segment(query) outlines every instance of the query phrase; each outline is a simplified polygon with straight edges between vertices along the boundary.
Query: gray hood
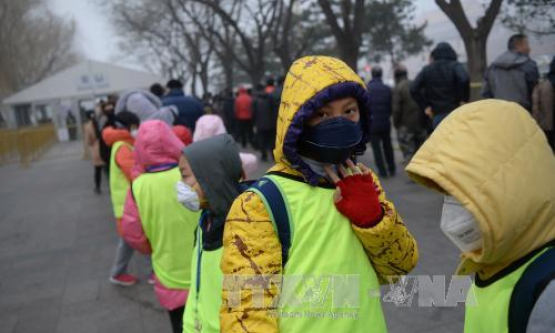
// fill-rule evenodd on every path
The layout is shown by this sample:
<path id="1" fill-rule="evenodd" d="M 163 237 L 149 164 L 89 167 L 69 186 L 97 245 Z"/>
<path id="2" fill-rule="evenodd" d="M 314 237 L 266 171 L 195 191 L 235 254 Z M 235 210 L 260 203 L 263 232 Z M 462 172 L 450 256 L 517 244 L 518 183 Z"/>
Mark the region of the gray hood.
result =
<path id="1" fill-rule="evenodd" d="M 501 55 L 491 64 L 495 67 L 506 69 L 509 69 L 520 66 L 527 62 L 530 58 L 527 55 L 510 51 L 507 51 Z"/>
<path id="2" fill-rule="evenodd" d="M 177 112 L 173 106 L 162 107 L 162 103 L 158 97 L 148 91 L 142 90 L 131 90 L 123 93 L 120 97 L 115 107 L 115 115 L 123 111 L 128 111 L 137 115 L 142 122 L 149 120 L 160 120 L 171 126 L 173 125 L 174 117 Z"/>

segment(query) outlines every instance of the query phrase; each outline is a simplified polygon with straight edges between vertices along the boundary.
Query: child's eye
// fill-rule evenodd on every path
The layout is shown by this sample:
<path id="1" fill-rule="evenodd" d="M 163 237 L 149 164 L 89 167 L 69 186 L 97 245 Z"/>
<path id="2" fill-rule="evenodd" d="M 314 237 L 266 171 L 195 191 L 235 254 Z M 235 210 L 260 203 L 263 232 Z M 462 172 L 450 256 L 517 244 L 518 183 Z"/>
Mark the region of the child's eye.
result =
<path id="1" fill-rule="evenodd" d="M 316 116 L 318 118 L 323 118 L 327 117 L 327 114 L 324 112 L 318 112 Z"/>
<path id="2" fill-rule="evenodd" d="M 355 108 L 351 108 L 349 109 L 348 109 L 344 112 L 347 114 L 353 114 L 357 112 L 359 110 Z"/>

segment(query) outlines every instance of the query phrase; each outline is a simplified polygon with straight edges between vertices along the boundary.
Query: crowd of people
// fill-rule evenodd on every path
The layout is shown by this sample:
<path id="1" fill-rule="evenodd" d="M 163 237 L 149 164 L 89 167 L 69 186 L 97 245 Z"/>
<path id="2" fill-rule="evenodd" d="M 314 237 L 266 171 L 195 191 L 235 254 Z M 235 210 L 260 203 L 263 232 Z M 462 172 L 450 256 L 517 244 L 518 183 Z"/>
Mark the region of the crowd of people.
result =
<path id="1" fill-rule="evenodd" d="M 449 44 L 440 42 L 431 54 L 430 63 L 410 82 L 406 68 L 400 64 L 394 69 L 395 88 L 384 85 L 382 67 L 372 67 L 372 80 L 367 84 L 343 62 L 332 57 L 312 56 L 295 60 L 286 77 L 253 86 L 252 91 L 240 87 L 235 97 L 231 90 L 199 100 L 185 95 L 180 80 L 150 86 L 150 90 L 136 89 L 100 102 L 86 129 L 95 168 L 95 191 L 100 192 L 102 170 L 108 175 L 114 217 L 119 239 L 109 280 L 119 286 L 132 286 L 139 280 L 127 270 L 135 250 L 149 257 L 152 273 L 149 280 L 160 303 L 168 312 L 173 332 L 350 332 L 387 332 L 379 291 L 381 284 L 390 283 L 411 272 L 419 260 L 418 244 L 401 217 L 379 180 L 397 173 L 391 136 L 391 118 L 408 171 L 414 182 L 444 194 L 443 213 L 438 225 L 463 255 L 458 275 L 476 274 L 471 293 L 479 301 L 473 307 L 468 304 L 464 332 L 548 332 L 555 327 L 553 316 L 555 257 L 555 158 L 552 151 L 554 61 L 545 81 L 538 83 L 537 67 L 530 61 L 525 35 L 512 36 L 507 53 L 500 56 L 487 71 L 483 94 L 494 99 L 470 103 L 469 76 Z M 315 282 L 308 277 L 354 277 L 356 306 L 325 297 L 314 302 Z M 262 161 L 273 157 L 274 164 L 261 179 L 251 179 L 258 156 L 240 151 L 240 146 L 258 148 Z M 356 160 L 364 153 L 369 142 L 373 148 L 377 173 Z"/>

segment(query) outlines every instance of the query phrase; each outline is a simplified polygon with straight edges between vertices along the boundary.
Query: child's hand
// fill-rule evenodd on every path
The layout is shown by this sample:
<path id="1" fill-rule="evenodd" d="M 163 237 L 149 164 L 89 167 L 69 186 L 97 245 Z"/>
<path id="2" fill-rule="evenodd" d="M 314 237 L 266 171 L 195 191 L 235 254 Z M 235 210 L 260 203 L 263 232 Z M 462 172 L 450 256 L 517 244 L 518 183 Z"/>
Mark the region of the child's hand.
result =
<path id="1" fill-rule="evenodd" d="M 325 168 L 327 174 L 337 187 L 334 197 L 334 201 L 337 209 L 353 223 L 359 227 L 366 228 L 373 226 L 379 222 L 383 216 L 383 212 L 372 176 L 370 170 L 362 164 L 355 165 L 350 159 L 346 163 L 347 169 L 342 165 L 338 165 L 338 169 L 343 179 L 340 179 L 339 176 L 328 167 Z"/>

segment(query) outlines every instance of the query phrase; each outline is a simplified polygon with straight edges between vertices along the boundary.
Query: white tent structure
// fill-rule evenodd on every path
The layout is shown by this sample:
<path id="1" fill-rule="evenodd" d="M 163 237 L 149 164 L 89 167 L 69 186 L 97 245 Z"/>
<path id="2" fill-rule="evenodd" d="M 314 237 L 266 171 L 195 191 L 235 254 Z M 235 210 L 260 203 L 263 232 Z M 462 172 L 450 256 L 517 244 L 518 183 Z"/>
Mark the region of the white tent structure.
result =
<path id="1" fill-rule="evenodd" d="M 82 110 L 80 106 L 83 101 L 89 101 L 90 105 L 97 98 L 104 97 L 110 94 L 118 94 L 126 90 L 137 88 L 147 88 L 155 82 L 161 83 L 166 82 L 162 77 L 152 74 L 104 63 L 89 60 L 77 64 L 64 70 L 4 99 L 4 117 L 7 121 L 10 128 L 33 125 L 46 121 L 53 121 L 57 127 L 61 141 L 66 124 L 66 118 L 70 113 L 80 125 L 82 116 Z M 79 131 L 81 126 L 77 126 Z"/>

